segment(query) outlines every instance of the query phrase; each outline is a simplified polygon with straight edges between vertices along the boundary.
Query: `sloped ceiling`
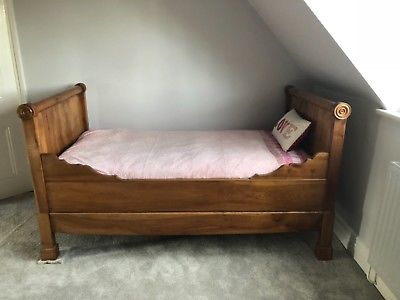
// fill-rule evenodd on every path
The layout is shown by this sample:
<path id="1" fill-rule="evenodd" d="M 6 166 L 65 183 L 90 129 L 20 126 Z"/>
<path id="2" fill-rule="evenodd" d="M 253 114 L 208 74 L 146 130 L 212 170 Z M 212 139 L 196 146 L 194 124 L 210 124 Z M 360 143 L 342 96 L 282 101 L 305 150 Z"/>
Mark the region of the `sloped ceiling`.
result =
<path id="1" fill-rule="evenodd" d="M 347 94 L 366 99 L 382 104 L 378 97 L 349 59 L 303 0 L 248 0 L 297 64 L 309 77 L 314 84 L 321 84 L 329 88 L 335 89 Z"/>

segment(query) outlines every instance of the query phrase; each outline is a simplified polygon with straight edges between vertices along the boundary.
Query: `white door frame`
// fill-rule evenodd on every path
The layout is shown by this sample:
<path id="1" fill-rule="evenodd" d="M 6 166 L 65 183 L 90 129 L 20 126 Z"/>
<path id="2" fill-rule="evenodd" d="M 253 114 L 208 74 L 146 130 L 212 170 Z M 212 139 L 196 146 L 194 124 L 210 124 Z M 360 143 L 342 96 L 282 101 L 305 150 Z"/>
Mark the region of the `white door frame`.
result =
<path id="1" fill-rule="evenodd" d="M 26 102 L 26 91 L 23 71 L 15 19 L 13 1 L 11 0 L 0 0 L 1 8 L 1 45 L 7 48 L 2 53 L 2 59 L 5 59 L 4 64 L 4 85 L 4 98 L 1 104 L 1 112 L 2 117 L 0 125 L 1 127 L 1 153 L 5 155 L 0 157 L 2 165 L 5 163 L 6 169 L 0 170 L 2 175 L 0 183 L 0 197 L 4 198 L 12 196 L 16 194 L 32 190 L 32 186 L 27 157 L 25 149 L 22 127 L 16 113 L 17 105 Z"/>
<path id="2" fill-rule="evenodd" d="M 8 22 L 10 35 L 10 39 L 11 49 L 14 60 L 15 71 L 17 83 L 18 88 L 20 96 L 20 104 L 27 102 L 27 91 L 26 87 L 24 74 L 20 48 L 18 37 L 17 28 L 14 10 L 14 0 L 3 0 L 4 2 L 6 17 Z"/>

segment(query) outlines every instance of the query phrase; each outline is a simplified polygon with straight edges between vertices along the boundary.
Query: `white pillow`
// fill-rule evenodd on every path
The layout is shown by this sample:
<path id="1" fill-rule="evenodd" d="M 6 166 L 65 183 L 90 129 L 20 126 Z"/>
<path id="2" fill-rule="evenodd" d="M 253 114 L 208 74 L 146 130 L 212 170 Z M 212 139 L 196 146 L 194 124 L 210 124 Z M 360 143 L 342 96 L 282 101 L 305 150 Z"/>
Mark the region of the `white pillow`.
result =
<path id="1" fill-rule="evenodd" d="M 274 127 L 272 133 L 281 146 L 283 150 L 288 151 L 299 143 L 302 138 L 304 137 L 307 130 L 311 124 L 311 122 L 306 120 L 299 116 L 294 108 L 282 117 Z"/>

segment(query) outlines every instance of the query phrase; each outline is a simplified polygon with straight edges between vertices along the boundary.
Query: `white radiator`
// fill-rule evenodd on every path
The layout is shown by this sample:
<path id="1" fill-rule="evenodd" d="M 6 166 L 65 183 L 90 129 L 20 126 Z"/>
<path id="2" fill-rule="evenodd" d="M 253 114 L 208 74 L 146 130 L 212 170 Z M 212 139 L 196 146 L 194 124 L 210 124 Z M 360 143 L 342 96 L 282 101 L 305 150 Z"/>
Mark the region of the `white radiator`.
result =
<path id="1" fill-rule="evenodd" d="M 369 262 L 371 266 L 377 274 L 385 283 L 396 296 L 400 299 L 400 162 L 391 162 L 388 171 L 385 186 L 385 191 L 382 199 L 372 245 L 370 249 Z"/>

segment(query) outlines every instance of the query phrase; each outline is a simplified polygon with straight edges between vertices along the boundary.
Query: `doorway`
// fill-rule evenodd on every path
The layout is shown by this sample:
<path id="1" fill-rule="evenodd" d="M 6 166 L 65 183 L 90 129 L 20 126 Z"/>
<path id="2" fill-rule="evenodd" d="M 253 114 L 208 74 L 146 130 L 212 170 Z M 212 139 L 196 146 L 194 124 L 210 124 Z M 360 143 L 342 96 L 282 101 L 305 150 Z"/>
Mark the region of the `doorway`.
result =
<path id="1" fill-rule="evenodd" d="M 5 198 L 28 191 L 32 190 L 32 187 L 25 148 L 22 127 L 16 113 L 17 106 L 23 102 L 21 90 L 19 73 L 17 69 L 17 62 L 14 49 L 15 44 L 12 39 L 10 19 L 12 10 L 11 4 L 6 0 L 0 0 L 0 98 L 0 199 Z"/>

